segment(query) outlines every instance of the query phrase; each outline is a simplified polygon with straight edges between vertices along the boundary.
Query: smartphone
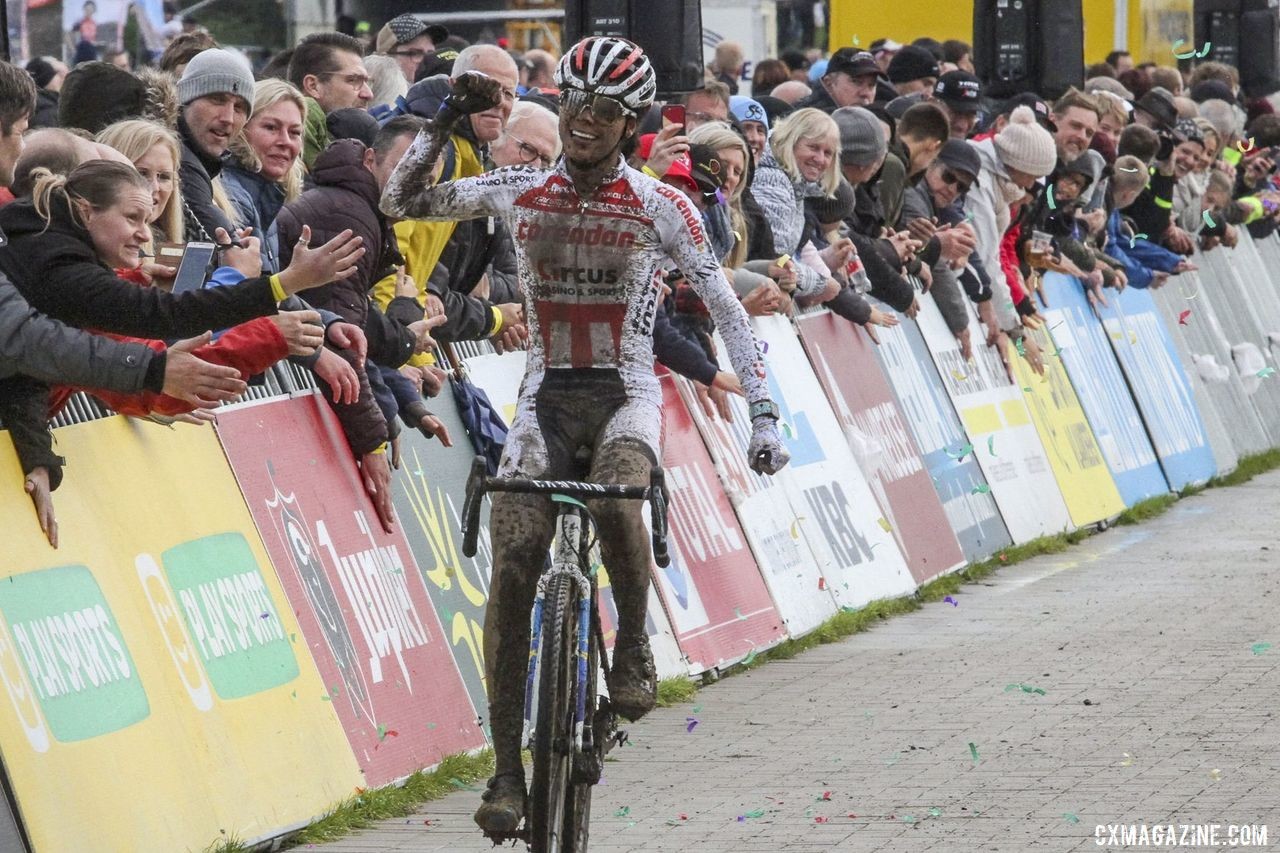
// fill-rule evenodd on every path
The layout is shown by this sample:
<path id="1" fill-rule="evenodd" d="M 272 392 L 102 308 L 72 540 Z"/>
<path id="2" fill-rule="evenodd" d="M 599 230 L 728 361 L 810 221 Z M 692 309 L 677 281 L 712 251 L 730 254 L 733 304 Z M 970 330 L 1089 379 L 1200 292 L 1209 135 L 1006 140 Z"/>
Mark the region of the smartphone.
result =
<path id="1" fill-rule="evenodd" d="M 661 112 L 662 124 L 664 129 L 672 125 L 677 125 L 684 126 L 686 119 L 686 109 L 684 105 L 678 104 L 667 104 L 662 107 Z"/>
<path id="2" fill-rule="evenodd" d="M 187 242 L 175 279 L 172 292 L 176 294 L 199 289 L 204 285 L 216 247 L 215 243 L 205 242 Z"/>

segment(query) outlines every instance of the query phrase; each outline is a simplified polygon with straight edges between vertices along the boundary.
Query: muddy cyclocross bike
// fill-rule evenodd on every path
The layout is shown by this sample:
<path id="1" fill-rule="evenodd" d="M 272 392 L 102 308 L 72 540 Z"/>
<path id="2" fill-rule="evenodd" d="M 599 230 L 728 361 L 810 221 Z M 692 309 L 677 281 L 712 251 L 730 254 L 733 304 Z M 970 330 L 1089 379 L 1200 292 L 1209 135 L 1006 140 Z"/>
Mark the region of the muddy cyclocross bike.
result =
<path id="1" fill-rule="evenodd" d="M 531 622 L 530 652 L 525 697 L 523 740 L 534 756 L 528 810 L 522 831 L 500 837 L 486 833 L 496 844 L 519 838 L 531 846 L 534 853 L 584 853 L 587 849 L 592 787 L 600 781 L 606 751 L 626 741 L 606 698 L 597 695 L 599 674 L 609 668 L 599 610 L 595 551 L 598 547 L 596 525 L 583 500 L 649 500 L 654 559 L 661 568 L 669 564 L 666 540 L 667 495 L 661 466 L 653 467 L 649 486 L 608 485 L 585 482 L 487 477 L 484 457 L 476 457 L 469 475 L 463 512 L 463 553 L 471 558 L 476 552 L 481 503 L 485 492 L 512 492 L 549 495 L 557 505 L 553 557 L 539 578 Z"/>

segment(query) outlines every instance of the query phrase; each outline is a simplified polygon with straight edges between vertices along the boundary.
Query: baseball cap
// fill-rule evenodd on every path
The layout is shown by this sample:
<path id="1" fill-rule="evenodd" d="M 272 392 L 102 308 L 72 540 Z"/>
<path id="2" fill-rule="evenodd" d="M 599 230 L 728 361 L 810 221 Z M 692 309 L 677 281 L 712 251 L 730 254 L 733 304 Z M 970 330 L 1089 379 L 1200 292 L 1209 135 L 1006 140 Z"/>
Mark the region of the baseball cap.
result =
<path id="1" fill-rule="evenodd" d="M 1009 116 L 1018 106 L 1027 106 L 1032 112 L 1037 122 L 1046 129 L 1052 132 L 1056 132 L 1057 128 L 1052 119 L 1052 110 L 1048 103 L 1038 95 L 1032 92 L 1025 92 L 1014 96 L 1006 101 L 1001 114 Z"/>
<path id="2" fill-rule="evenodd" d="M 942 163 L 954 171 L 962 172 L 972 177 L 972 184 L 977 185 L 981 167 L 979 155 L 976 148 L 970 143 L 964 140 L 956 139 L 949 139 L 943 146 L 938 155 L 938 161 Z"/>
<path id="3" fill-rule="evenodd" d="M 925 48 L 915 45 L 907 45 L 895 54 L 888 66 L 887 75 L 892 83 L 904 83 L 928 77 L 937 77 L 939 73 L 939 63 L 931 52 Z"/>
<path id="4" fill-rule="evenodd" d="M 953 111 L 963 113 L 977 113 L 980 109 L 981 87 L 979 79 L 974 75 L 962 70 L 955 70 L 942 75 L 934 86 L 934 97 L 944 103 Z"/>
<path id="5" fill-rule="evenodd" d="M 853 78 L 863 76 L 880 74 L 880 67 L 871 53 L 851 48 L 842 48 L 830 57 L 827 66 L 826 73 L 842 72 Z"/>
<path id="6" fill-rule="evenodd" d="M 411 13 L 404 13 L 390 20 L 379 30 L 375 44 L 376 53 L 387 54 L 397 46 L 410 41 L 424 34 L 429 36 L 435 45 L 439 45 L 449 37 L 448 29 L 440 25 L 427 23 Z"/>

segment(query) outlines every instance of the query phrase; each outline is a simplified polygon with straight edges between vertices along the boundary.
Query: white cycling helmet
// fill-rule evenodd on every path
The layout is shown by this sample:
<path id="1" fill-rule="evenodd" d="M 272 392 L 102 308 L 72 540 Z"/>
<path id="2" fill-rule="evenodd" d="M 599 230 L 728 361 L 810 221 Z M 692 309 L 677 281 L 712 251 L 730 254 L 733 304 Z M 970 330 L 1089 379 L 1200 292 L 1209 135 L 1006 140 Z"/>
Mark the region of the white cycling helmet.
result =
<path id="1" fill-rule="evenodd" d="M 652 105 L 656 92 L 656 75 L 651 64 L 641 48 L 629 40 L 610 36 L 591 36 L 583 39 L 567 51 L 560 61 L 555 74 L 555 83 L 561 88 L 572 88 L 614 99 L 638 113 Z"/>

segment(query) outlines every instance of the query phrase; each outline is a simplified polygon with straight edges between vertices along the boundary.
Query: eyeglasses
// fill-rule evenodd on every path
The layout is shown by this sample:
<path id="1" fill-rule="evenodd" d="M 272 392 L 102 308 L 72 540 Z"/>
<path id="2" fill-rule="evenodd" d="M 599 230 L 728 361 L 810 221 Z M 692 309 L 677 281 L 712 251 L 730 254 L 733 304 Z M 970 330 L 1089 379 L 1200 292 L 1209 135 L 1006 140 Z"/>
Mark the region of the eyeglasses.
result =
<path id="1" fill-rule="evenodd" d="M 693 112 L 686 111 L 686 128 L 691 124 L 704 124 L 719 121 L 718 117 L 709 113 L 699 111 Z"/>
<path id="2" fill-rule="evenodd" d="M 357 73 L 345 74 L 335 71 L 329 72 L 322 72 L 317 76 L 335 76 L 339 77 L 348 85 L 355 89 L 359 89 L 369 85 L 372 79 L 366 74 L 361 74 Z"/>
<path id="3" fill-rule="evenodd" d="M 941 176 L 942 181 L 949 185 L 955 185 L 959 194 L 964 195 L 971 189 L 971 183 L 964 180 L 949 169 L 943 169 Z"/>
<path id="4" fill-rule="evenodd" d="M 578 89 L 562 89 L 560 93 L 560 105 L 562 110 L 566 111 L 569 118 L 575 118 L 588 108 L 592 111 L 594 119 L 607 124 L 615 122 L 627 116 L 635 116 L 636 114 L 619 101 L 604 95 L 588 93 Z"/>
<path id="5" fill-rule="evenodd" d="M 507 136 L 516 143 L 521 156 L 521 162 L 526 165 L 532 165 L 535 161 L 544 169 L 550 168 L 552 164 L 552 159 L 546 155 L 542 154 L 536 147 L 512 133 L 508 132 Z"/>
<path id="6" fill-rule="evenodd" d="M 389 52 L 394 56 L 405 56 L 419 61 L 425 57 L 428 51 L 420 48 L 410 48 L 408 49 L 399 49 Z"/>

